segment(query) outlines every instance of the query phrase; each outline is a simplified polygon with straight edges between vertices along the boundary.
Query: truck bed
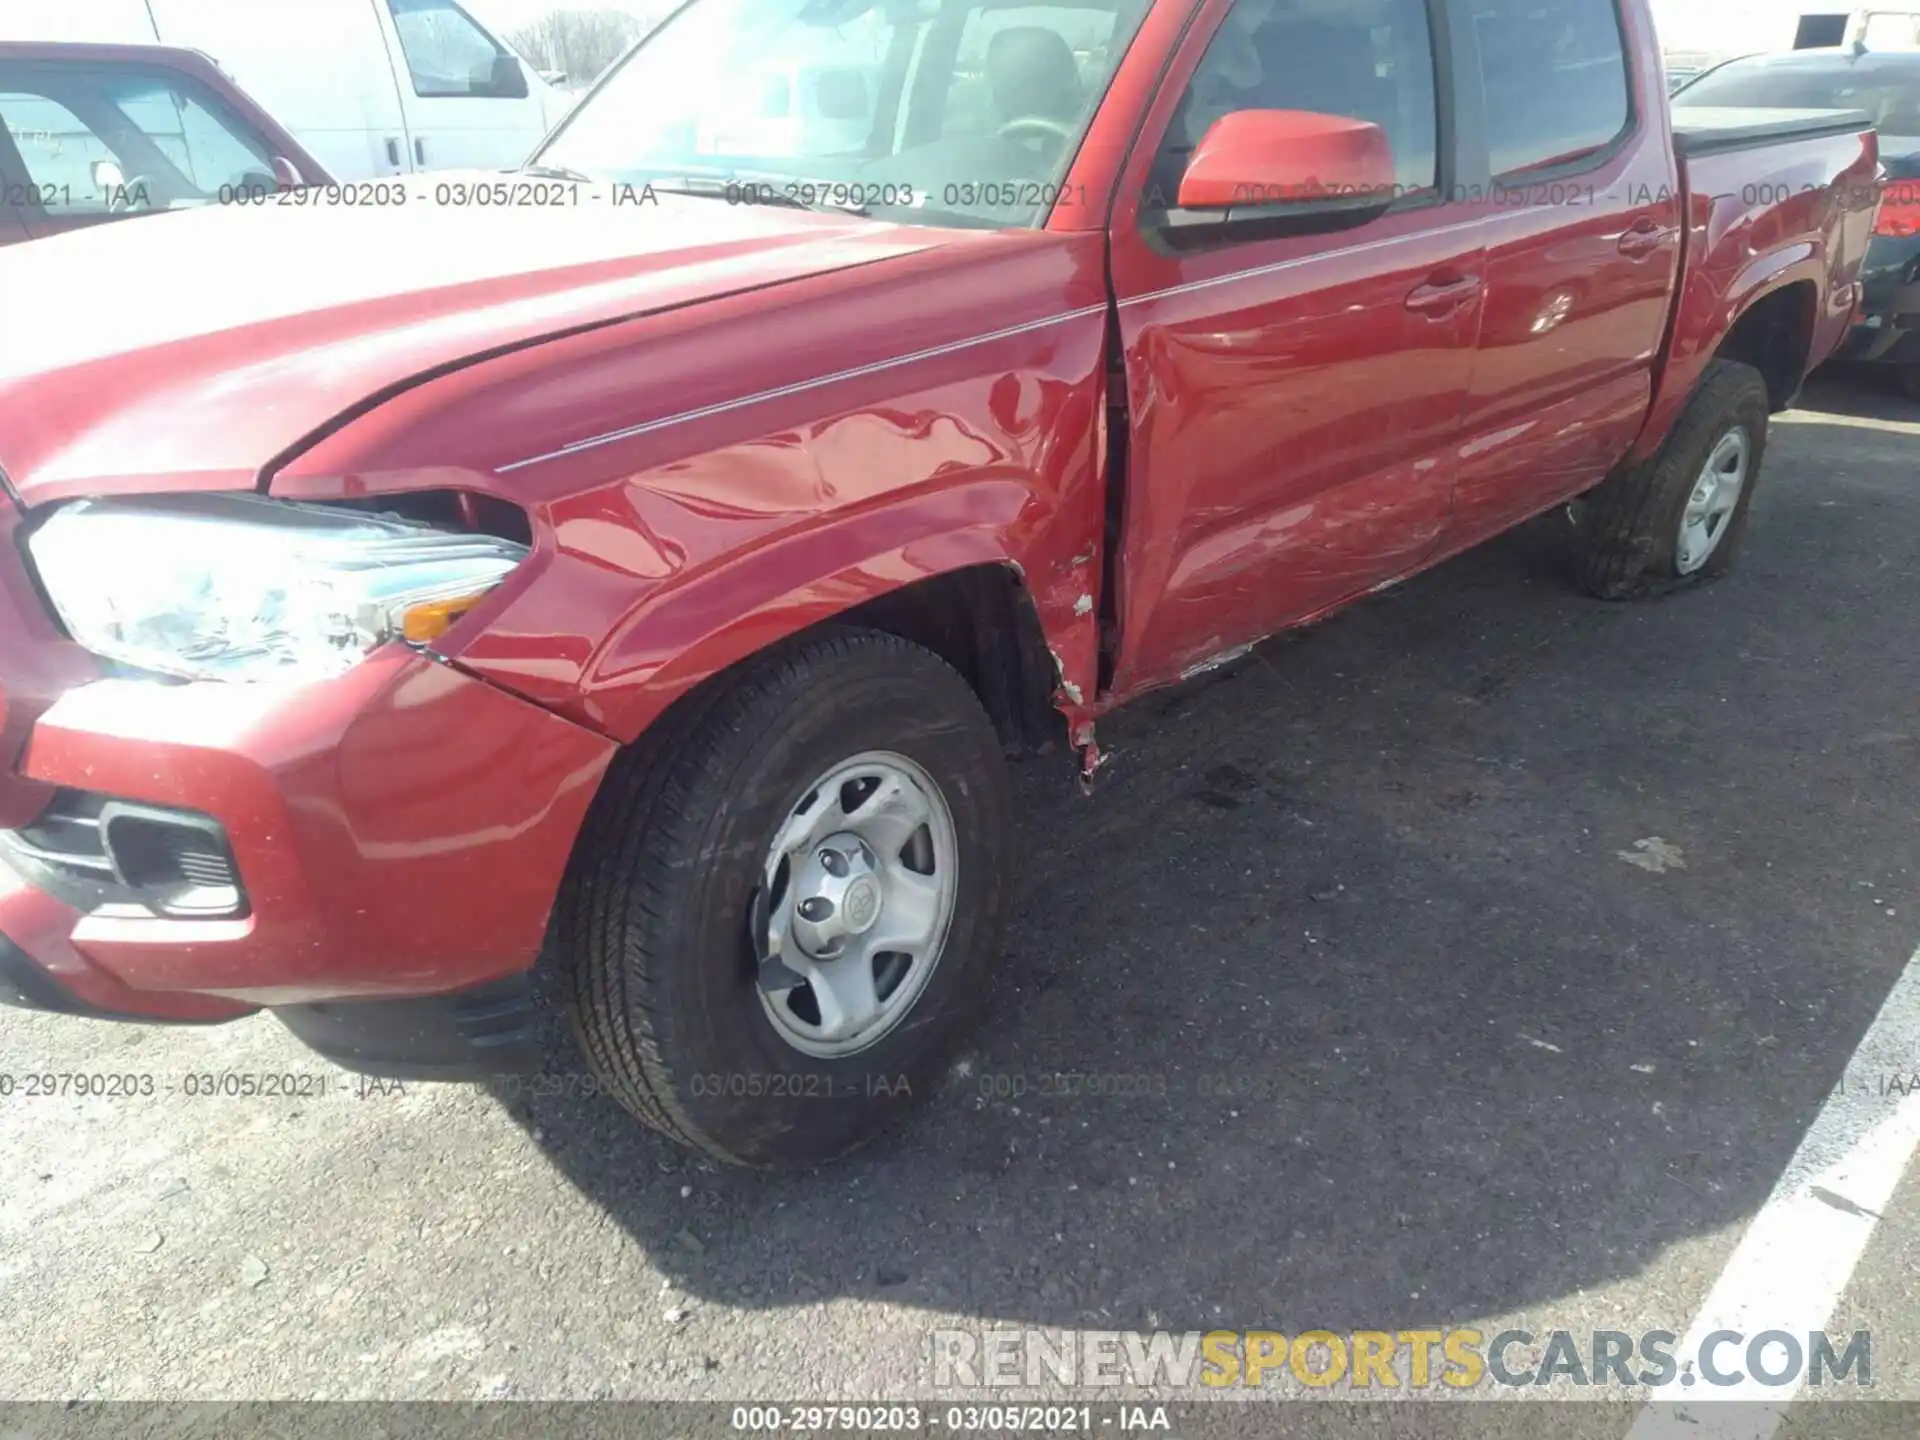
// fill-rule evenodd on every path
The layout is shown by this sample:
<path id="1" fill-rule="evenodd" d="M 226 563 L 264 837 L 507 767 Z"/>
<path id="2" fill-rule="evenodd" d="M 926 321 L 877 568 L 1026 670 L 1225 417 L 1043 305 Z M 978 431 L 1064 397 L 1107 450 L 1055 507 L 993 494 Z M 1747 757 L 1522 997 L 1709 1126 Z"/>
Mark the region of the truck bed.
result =
<path id="1" fill-rule="evenodd" d="M 1678 292 L 1654 406 L 1633 456 L 1642 461 L 1655 452 L 1728 334 L 1729 317 L 1745 314 L 1761 296 L 1793 313 L 1794 327 L 1806 336 L 1804 362 L 1797 348 L 1769 379 L 1776 405 L 1787 403 L 1800 376 L 1826 359 L 1843 337 L 1857 301 L 1857 282 L 1878 205 L 1878 146 L 1870 116 L 1858 110 L 1676 107 L 1671 116 L 1684 199 L 1685 222 Z"/>
<path id="2" fill-rule="evenodd" d="M 1672 112 L 1675 149 L 1683 158 L 1770 144 L 1856 132 L 1869 128 L 1873 122 L 1866 112 L 1853 109 L 1807 109 L 1695 106 L 1676 105 Z"/>

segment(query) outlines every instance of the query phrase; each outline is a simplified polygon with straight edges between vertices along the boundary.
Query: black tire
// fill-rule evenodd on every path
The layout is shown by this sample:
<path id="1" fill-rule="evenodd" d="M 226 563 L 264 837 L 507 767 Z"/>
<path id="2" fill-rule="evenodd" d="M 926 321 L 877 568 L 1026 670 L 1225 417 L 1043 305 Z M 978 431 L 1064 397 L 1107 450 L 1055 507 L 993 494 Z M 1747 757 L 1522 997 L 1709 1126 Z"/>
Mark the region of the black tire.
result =
<path id="1" fill-rule="evenodd" d="M 1648 463 L 1616 473 L 1587 496 L 1580 507 L 1581 534 L 1575 559 L 1575 579 L 1581 587 L 1602 599 L 1629 599 L 1659 595 L 1721 576 L 1732 566 L 1742 541 L 1765 454 L 1770 407 L 1766 383 L 1758 371 L 1743 363 L 1715 359 L 1658 454 Z M 1681 519 L 1700 473 L 1718 442 L 1735 426 L 1746 426 L 1751 445 L 1746 484 L 1708 561 L 1690 573 L 1683 573 L 1676 557 Z"/>
<path id="2" fill-rule="evenodd" d="M 1920 365 L 1909 365 L 1899 366 L 1895 376 L 1895 389 L 1906 398 L 1913 400 L 1920 400 Z"/>
<path id="3" fill-rule="evenodd" d="M 645 1123 L 724 1162 L 761 1167 L 809 1164 L 840 1155 L 883 1131 L 932 1088 L 951 1048 L 977 1013 L 1000 947 L 1010 877 L 1011 803 L 1001 744 L 970 686 L 937 656 L 895 635 L 838 627 L 768 654 L 679 706 L 616 763 L 595 800 L 558 902 L 553 935 L 577 1035 L 602 1084 Z M 748 916 L 776 830 L 810 785 L 841 761 L 873 749 L 905 755 L 937 783 L 951 813 L 959 859 L 953 918 L 927 986 L 895 1028 L 859 1054 L 828 1060 L 808 1056 L 781 1038 L 760 1002 Z"/>

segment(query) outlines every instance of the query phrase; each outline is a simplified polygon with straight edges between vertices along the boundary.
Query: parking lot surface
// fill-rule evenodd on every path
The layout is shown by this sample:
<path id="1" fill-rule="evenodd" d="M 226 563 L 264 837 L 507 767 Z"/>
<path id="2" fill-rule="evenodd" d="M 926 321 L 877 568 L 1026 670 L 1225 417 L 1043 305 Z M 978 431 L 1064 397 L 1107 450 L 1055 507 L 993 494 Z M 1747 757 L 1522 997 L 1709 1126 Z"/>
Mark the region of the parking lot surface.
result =
<path id="1" fill-rule="evenodd" d="M 1824 380 L 1776 428 L 1743 564 L 1720 584 L 1654 604 L 1606 605 L 1576 597 L 1560 579 L 1557 515 L 1102 725 L 1113 760 L 1085 798 L 1056 756 L 1021 766 L 1023 884 L 989 1021 L 914 1122 L 846 1163 L 802 1176 L 725 1173 L 654 1139 L 602 1098 L 415 1085 L 367 1092 L 263 1018 L 212 1030 L 119 1027 L 0 1011 L 0 1071 L 152 1074 L 172 1092 L 135 1100 L 14 1098 L 0 1103 L 0 1397 L 33 1398 L 872 1398 L 930 1393 L 928 1332 L 939 1327 L 1390 1329 L 1428 1325 L 1685 1331 L 1920 942 L 1920 409 L 1847 380 Z M 1920 1190 L 1908 1175 L 1852 1273 L 1832 1325 L 1873 1329 L 1875 1394 L 1920 1399 Z M 323 1076 L 327 1093 L 300 1098 L 187 1097 L 185 1076 L 218 1072 Z"/>

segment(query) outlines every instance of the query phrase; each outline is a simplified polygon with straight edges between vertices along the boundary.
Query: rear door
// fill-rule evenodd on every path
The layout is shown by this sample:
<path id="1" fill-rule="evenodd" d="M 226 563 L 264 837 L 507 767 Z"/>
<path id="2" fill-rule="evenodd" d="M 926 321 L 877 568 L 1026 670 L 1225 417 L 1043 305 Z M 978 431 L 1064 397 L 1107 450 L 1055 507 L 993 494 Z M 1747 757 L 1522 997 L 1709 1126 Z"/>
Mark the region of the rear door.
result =
<path id="1" fill-rule="evenodd" d="M 1492 180 L 1477 209 L 1487 239 L 1485 312 L 1466 416 L 1451 546 L 1469 544 L 1582 491 L 1603 478 L 1632 445 L 1647 412 L 1680 260 L 1680 205 L 1663 78 L 1656 63 L 1630 64 L 1628 57 L 1657 55 L 1649 37 L 1630 37 L 1614 0 L 1457 0 L 1471 18 L 1461 37 L 1463 84 L 1480 83 L 1483 121 L 1479 134 L 1463 136 Z"/>
<path id="2" fill-rule="evenodd" d="M 1458 202 L 1450 87 L 1439 80 L 1443 8 L 1416 0 L 1212 0 L 1187 34 L 1124 175 L 1112 233 L 1112 265 L 1131 421 L 1118 602 L 1117 692 L 1168 678 L 1417 567 L 1438 545 L 1449 512 L 1453 461 L 1479 330 L 1484 259 L 1471 208 Z M 1386 214 L 1345 230 L 1278 234 L 1271 223 L 1192 229 L 1174 206 L 1187 157 L 1209 120 L 1235 109 L 1308 110 L 1367 119 L 1383 128 L 1394 152 L 1398 199 Z"/>
<path id="3" fill-rule="evenodd" d="M 537 87 L 522 62 L 453 0 L 371 0 L 394 58 L 410 140 L 413 169 L 498 168 L 518 166 L 543 138 L 546 129 Z"/>
<path id="4" fill-rule="evenodd" d="M 27 234 L 37 238 L 142 214 L 221 203 L 246 192 L 271 193 L 276 187 L 270 146 L 217 93 L 194 77 L 162 65 L 0 60 L 0 121 L 12 159 L 26 178 L 3 198 L 16 206 Z"/>

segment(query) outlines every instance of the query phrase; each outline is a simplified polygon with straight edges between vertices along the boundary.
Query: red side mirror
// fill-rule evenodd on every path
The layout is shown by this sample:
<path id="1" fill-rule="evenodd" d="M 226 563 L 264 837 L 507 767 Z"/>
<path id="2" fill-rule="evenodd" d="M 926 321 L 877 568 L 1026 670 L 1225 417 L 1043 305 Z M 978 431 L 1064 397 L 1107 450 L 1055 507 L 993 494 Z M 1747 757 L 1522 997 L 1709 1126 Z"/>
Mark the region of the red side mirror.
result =
<path id="1" fill-rule="evenodd" d="M 1370 122 L 1315 112 L 1275 110 L 1246 110 L 1228 113 L 1210 127 L 1192 153 L 1178 191 L 1178 204 L 1185 209 L 1213 210 L 1254 206 L 1319 205 L 1386 206 L 1394 197 L 1395 171 L 1390 145 L 1384 130 Z"/>

